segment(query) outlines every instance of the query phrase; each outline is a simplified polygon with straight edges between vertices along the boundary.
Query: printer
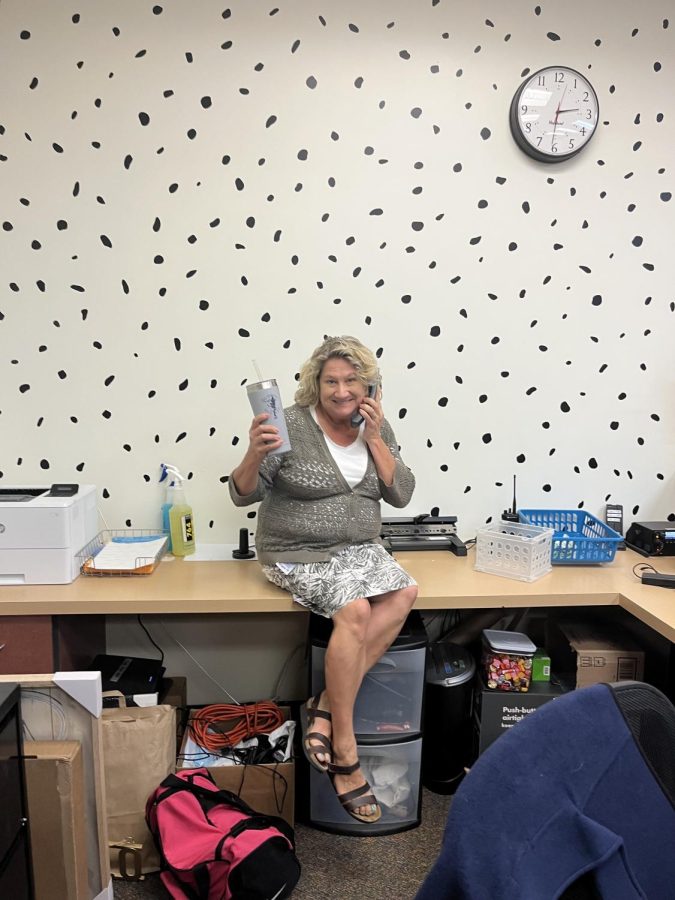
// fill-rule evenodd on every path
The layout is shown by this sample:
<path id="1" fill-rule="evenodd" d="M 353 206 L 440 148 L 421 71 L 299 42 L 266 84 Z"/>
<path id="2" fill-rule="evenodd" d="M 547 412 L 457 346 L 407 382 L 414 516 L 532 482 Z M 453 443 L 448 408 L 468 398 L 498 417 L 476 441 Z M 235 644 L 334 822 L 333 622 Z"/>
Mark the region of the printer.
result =
<path id="1" fill-rule="evenodd" d="M 57 584 L 70 583 L 78 576 L 80 569 L 79 553 L 97 534 L 98 517 L 95 485 L 54 484 L 50 486 L 4 486 L 0 487 L 0 584 Z"/>

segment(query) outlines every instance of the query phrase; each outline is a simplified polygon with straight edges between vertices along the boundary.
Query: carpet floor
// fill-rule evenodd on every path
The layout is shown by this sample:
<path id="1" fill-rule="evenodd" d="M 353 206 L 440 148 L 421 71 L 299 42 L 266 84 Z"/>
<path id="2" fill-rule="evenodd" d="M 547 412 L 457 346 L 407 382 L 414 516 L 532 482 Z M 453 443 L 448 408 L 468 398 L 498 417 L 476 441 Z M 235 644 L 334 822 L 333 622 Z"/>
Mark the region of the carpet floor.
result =
<path id="1" fill-rule="evenodd" d="M 434 794 L 424 789 L 422 800 L 422 823 L 418 828 L 393 835 L 370 837 L 355 837 L 329 834 L 300 824 L 296 825 L 296 851 L 302 867 L 302 875 L 293 895 L 293 900 L 413 900 L 427 872 L 437 857 L 450 804 L 451 797 Z M 169 896 L 162 886 L 158 875 L 148 875 L 143 882 L 132 883 L 114 880 L 114 900 L 166 900 Z"/>

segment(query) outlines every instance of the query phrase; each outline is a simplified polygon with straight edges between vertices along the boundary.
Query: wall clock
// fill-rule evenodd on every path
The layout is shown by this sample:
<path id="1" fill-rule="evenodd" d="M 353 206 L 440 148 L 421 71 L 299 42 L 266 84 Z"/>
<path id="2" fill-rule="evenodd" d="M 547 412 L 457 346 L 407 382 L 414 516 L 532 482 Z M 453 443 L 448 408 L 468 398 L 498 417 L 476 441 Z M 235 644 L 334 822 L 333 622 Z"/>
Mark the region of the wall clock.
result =
<path id="1" fill-rule="evenodd" d="M 527 154 L 536 160 L 547 163 L 562 162 L 578 154 L 589 142 L 595 132 L 599 118 L 599 106 L 596 93 L 586 77 L 573 69 L 565 66 L 552 66 L 541 69 L 528 77 L 516 91 L 511 103 L 509 120 L 512 134 L 518 146 Z"/>

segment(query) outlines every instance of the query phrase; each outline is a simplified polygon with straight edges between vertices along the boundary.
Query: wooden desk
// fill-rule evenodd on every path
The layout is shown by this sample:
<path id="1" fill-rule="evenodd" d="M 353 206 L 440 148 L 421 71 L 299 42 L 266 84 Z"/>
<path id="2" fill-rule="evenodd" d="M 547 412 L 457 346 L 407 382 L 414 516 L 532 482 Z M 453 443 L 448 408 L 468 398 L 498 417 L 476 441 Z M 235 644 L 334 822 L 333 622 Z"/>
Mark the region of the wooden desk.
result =
<path id="1" fill-rule="evenodd" d="M 0 586 L 0 616 L 101 616 L 119 614 L 167 614 L 304 612 L 287 594 L 267 581 L 255 561 L 197 562 L 165 560 L 151 576 L 105 577 L 81 576 L 69 585 Z M 473 568 L 473 551 L 464 559 L 447 552 L 421 551 L 396 554 L 397 558 L 419 583 L 419 595 L 416 606 L 419 610 L 618 605 L 671 641 L 675 643 L 675 592 L 664 588 L 643 586 L 632 572 L 632 566 L 648 560 L 628 550 L 616 554 L 615 562 L 606 566 L 554 566 L 552 572 L 531 584 L 493 575 L 478 573 Z M 675 574 L 675 557 L 650 560 L 661 571 Z"/>

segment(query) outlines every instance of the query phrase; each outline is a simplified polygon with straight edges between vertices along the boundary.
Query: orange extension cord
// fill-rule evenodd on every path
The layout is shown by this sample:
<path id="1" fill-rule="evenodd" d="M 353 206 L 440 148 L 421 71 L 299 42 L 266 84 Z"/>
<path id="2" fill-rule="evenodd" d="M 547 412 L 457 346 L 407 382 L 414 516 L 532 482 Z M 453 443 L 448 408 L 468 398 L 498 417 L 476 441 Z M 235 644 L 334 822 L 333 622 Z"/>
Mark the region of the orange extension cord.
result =
<path id="1" fill-rule="evenodd" d="M 202 749 L 217 755 L 221 750 L 233 747 L 241 741 L 251 738 L 261 733 L 269 733 L 281 725 L 284 720 L 283 714 L 277 705 L 270 701 L 263 701 L 254 703 L 237 705 L 233 704 L 212 704 L 194 712 L 190 721 L 190 726 L 194 740 Z"/>

